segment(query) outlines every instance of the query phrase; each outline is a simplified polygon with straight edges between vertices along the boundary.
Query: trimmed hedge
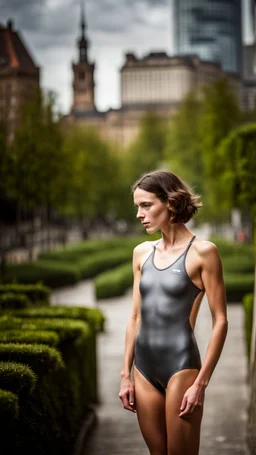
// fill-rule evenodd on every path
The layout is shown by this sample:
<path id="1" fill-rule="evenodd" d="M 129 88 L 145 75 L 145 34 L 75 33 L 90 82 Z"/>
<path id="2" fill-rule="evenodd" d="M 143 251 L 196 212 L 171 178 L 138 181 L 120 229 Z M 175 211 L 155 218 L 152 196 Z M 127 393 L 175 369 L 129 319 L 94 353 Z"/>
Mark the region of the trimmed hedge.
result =
<path id="1" fill-rule="evenodd" d="M 6 312 L 1 314 L 5 314 L 8 322 L 8 317 L 14 317 L 16 321 L 22 320 L 18 318 L 52 318 L 78 320 L 86 321 L 93 327 L 95 331 L 99 332 L 104 330 L 104 323 L 106 319 L 105 315 L 97 308 L 77 307 L 74 306 L 70 307 L 58 305 L 56 306 L 45 307 L 39 308 L 31 308 L 19 310 L 12 310 L 8 311 L 8 315 L 6 315 Z M 0 319 L 0 329 L 1 327 L 1 318 Z"/>
<path id="2" fill-rule="evenodd" d="M 4 362 L 0 361 L 0 388 L 7 390 L 14 393 L 18 395 L 28 395 L 32 393 L 35 387 L 37 379 L 36 375 L 31 368 L 26 365 L 20 363 L 12 362 Z"/>
<path id="3" fill-rule="evenodd" d="M 7 273 L 8 281 L 15 281 L 18 283 L 22 283 L 26 284 L 37 283 L 40 281 L 45 285 L 51 288 L 56 288 L 62 286 L 72 285 L 78 282 L 81 278 L 79 270 L 76 266 L 71 265 L 63 264 L 59 262 L 51 261 L 36 261 L 31 263 L 15 264 L 9 264 L 7 267 Z"/>
<path id="4" fill-rule="evenodd" d="M 104 254 L 108 254 L 112 250 L 124 248 L 128 248 L 132 249 L 138 244 L 146 240 L 148 240 L 148 236 L 138 236 L 134 237 L 117 237 L 108 239 L 88 240 L 85 241 L 72 246 L 67 246 L 63 248 L 60 248 L 50 252 L 42 253 L 39 257 L 39 259 L 42 259 L 58 261 L 70 263 L 77 262 L 86 257 L 88 257 L 94 253 L 100 252 L 104 252 Z"/>
<path id="5" fill-rule="evenodd" d="M 254 286 L 254 274 L 224 274 L 224 281 L 226 289 L 227 302 L 241 302 L 244 296 L 248 293 L 253 292 Z"/>
<path id="6" fill-rule="evenodd" d="M 75 439 L 85 418 L 90 404 L 97 402 L 97 378 L 96 331 L 103 330 L 105 318 L 100 310 L 80 307 L 50 307 L 1 310 L 0 325 L 0 360 L 12 361 L 26 364 L 37 376 L 37 382 L 34 391 L 24 400 L 24 394 L 19 393 L 20 405 L 20 415 L 13 425 L 9 420 L 1 445 L 9 453 L 18 453 L 24 450 L 30 455 L 45 455 L 45 453 L 52 455 L 69 455 L 73 451 Z M 61 366 L 54 362 L 54 356 L 48 355 L 54 352 L 61 358 Z M 55 349 L 48 345 L 37 344 L 43 337 L 46 344 L 54 341 Z M 32 342 L 36 341 L 36 344 L 22 344 L 22 335 Z M 2 422 L 0 412 L 0 426 L 4 426 L 6 422 Z M 54 335 L 53 340 L 48 334 Z"/>
<path id="7" fill-rule="evenodd" d="M 41 344 L 45 344 L 52 347 L 56 347 L 60 341 L 58 334 L 52 331 L 24 330 L 5 330 L 0 332 L 0 343 L 17 343 L 34 344 L 32 343 Z"/>
<path id="8" fill-rule="evenodd" d="M 245 337 L 246 347 L 248 362 L 250 361 L 251 343 L 252 332 L 253 322 L 253 315 L 254 299 L 254 295 L 253 293 L 249 293 L 244 296 L 242 301 L 244 312 L 244 323 Z"/>
<path id="9" fill-rule="evenodd" d="M 131 287 L 133 283 L 133 273 L 131 261 L 127 263 L 122 265 L 111 271 L 104 272 L 96 277 L 94 281 L 96 298 L 99 300 L 123 295 L 127 289 Z"/>
<path id="10" fill-rule="evenodd" d="M 31 301 L 29 299 L 25 294 L 21 294 L 12 292 L 8 292 L 0 295 L 0 307 L 1 309 L 20 308 L 27 308 L 31 305 Z"/>
<path id="11" fill-rule="evenodd" d="M 29 299 L 34 306 L 49 305 L 50 303 L 50 295 L 51 291 L 49 287 L 46 286 L 39 282 L 33 284 L 20 284 L 14 283 L 4 284 L 0 284 L 0 295 L 10 293 L 25 294 Z"/>
<path id="12" fill-rule="evenodd" d="M 15 394 L 9 391 L 3 390 L 0 389 L 0 413 L 1 429 L 3 432 L 3 436 L 6 424 L 9 425 L 13 422 L 12 421 L 17 419 L 19 414 L 19 403 L 18 396 Z M 1 442 L 1 447 L 2 445 L 2 440 Z"/>

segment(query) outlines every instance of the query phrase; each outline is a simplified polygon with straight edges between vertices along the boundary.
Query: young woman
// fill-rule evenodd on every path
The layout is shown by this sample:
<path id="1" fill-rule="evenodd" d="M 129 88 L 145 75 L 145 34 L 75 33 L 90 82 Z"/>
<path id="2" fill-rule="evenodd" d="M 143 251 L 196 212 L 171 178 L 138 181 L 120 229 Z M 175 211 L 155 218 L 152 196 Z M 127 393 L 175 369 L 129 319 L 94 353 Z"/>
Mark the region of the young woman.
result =
<path id="1" fill-rule="evenodd" d="M 134 284 L 133 289 L 133 303 L 125 334 L 125 348 L 119 396 L 125 409 L 136 413 L 141 431 L 151 455 L 199 455 L 200 431 L 203 409 L 205 390 L 221 354 L 227 332 L 226 297 L 220 257 L 216 246 L 211 242 L 197 238 L 188 228 L 186 224 L 202 205 L 195 194 L 173 173 L 162 171 L 155 171 L 141 177 L 133 186 L 134 203 L 138 210 L 137 217 L 150 235 L 161 229 L 161 240 L 144 242 L 134 248 L 133 261 Z M 212 318 L 212 330 L 204 362 L 202 363 L 193 331 L 201 301 L 205 293 L 210 307 Z"/>

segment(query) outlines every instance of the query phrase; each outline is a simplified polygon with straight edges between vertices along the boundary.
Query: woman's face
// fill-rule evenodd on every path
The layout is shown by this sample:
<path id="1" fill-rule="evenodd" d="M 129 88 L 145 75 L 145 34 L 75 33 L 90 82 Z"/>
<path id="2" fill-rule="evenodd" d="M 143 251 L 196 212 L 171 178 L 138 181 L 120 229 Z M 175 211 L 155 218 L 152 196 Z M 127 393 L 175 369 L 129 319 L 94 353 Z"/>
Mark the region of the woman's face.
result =
<path id="1" fill-rule="evenodd" d="M 138 209 L 136 217 L 138 218 L 146 229 L 148 233 L 153 233 L 160 229 L 164 225 L 169 222 L 170 217 L 170 213 L 168 208 L 169 204 L 168 202 L 163 202 L 153 193 L 149 192 L 137 187 L 133 194 L 134 204 Z"/>

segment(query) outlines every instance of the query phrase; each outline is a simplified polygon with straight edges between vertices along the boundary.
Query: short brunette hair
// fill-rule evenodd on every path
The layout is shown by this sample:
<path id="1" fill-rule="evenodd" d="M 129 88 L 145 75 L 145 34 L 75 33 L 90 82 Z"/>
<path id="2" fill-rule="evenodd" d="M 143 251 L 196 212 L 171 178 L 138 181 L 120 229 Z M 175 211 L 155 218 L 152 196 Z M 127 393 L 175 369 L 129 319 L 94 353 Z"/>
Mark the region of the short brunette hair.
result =
<path id="1" fill-rule="evenodd" d="M 153 193 L 163 202 L 169 202 L 170 204 L 171 219 L 172 223 L 176 223 L 181 222 L 186 223 L 197 213 L 199 208 L 202 207 L 202 202 L 199 201 L 200 196 L 193 193 L 183 181 L 173 173 L 165 171 L 155 171 L 142 175 L 132 186 L 132 193 L 137 189 L 135 188 L 140 188 L 146 191 Z"/>

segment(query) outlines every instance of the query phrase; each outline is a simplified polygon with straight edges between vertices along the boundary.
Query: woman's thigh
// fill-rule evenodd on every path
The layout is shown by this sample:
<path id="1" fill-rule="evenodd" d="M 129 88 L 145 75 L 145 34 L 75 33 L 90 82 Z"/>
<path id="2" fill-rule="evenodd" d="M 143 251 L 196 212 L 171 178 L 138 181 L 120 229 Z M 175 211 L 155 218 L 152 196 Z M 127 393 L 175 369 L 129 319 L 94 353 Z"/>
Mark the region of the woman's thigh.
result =
<path id="1" fill-rule="evenodd" d="M 186 390 L 192 385 L 195 379 L 198 374 L 198 370 L 192 369 L 191 370 L 187 369 L 174 374 L 169 381 L 166 392 L 166 422 L 168 446 L 168 455 L 198 455 L 200 442 L 200 431 L 203 412 L 203 407 L 197 409 L 191 414 L 183 417 L 179 417 L 181 403 Z"/>
<path id="2" fill-rule="evenodd" d="M 134 366 L 134 369 L 135 400 L 138 422 L 144 439 L 149 449 L 151 455 L 167 455 L 167 439 L 165 419 L 165 397 L 151 384 L 147 380 Z"/>

